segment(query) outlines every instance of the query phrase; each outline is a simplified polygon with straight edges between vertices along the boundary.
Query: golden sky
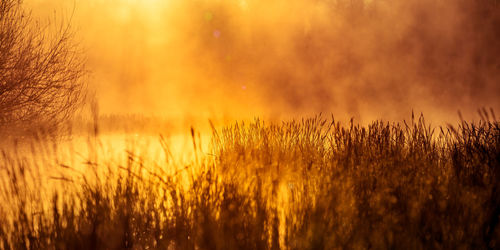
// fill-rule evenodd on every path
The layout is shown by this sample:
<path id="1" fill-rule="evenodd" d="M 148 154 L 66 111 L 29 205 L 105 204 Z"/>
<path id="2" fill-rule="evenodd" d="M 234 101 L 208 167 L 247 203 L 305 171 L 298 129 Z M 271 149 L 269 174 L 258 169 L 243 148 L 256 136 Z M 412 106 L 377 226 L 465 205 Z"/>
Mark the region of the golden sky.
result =
<path id="1" fill-rule="evenodd" d="M 73 0 L 26 0 L 26 5 L 33 10 L 34 17 L 70 19 L 76 36 L 87 58 L 90 75 L 89 84 L 96 92 L 101 112 L 126 114 L 135 113 L 170 116 L 247 118 L 257 116 L 276 118 L 320 113 L 331 113 L 342 118 L 355 117 L 359 120 L 408 118 L 412 109 L 423 112 L 432 119 L 453 119 L 459 109 L 465 114 L 471 114 L 481 107 L 492 107 L 499 111 L 500 75 L 500 31 L 494 28 L 500 24 L 499 5 L 489 1 L 457 0 L 440 1 L 416 0 L 365 1 L 361 0 Z"/>

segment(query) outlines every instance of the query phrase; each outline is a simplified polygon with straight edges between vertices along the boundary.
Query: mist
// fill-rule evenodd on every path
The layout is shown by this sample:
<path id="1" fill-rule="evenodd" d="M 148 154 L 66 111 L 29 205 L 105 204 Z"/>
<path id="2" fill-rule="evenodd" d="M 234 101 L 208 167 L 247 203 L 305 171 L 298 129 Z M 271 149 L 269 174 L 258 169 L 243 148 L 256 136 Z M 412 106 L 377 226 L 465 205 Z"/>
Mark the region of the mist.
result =
<path id="1" fill-rule="evenodd" d="M 94 0 L 80 1 L 32 0 L 26 2 L 36 16 L 61 16 L 71 21 L 77 40 L 81 42 L 90 75 L 89 86 L 95 92 L 101 112 L 107 114 L 142 114 L 176 118 L 203 118 L 245 119 L 258 116 L 273 119 L 307 116 L 322 112 L 343 119 L 354 117 L 357 121 L 366 122 L 376 119 L 392 120 L 407 119 L 412 111 L 424 113 L 429 120 L 438 122 L 455 120 L 459 109 L 466 118 L 474 117 L 478 108 L 485 107 L 500 111 L 500 4 L 493 0 L 450 0 L 446 1 L 410 0 L 365 1 L 361 0 L 289 0 L 253 1 L 195 0 L 191 1 L 169 0 Z"/>

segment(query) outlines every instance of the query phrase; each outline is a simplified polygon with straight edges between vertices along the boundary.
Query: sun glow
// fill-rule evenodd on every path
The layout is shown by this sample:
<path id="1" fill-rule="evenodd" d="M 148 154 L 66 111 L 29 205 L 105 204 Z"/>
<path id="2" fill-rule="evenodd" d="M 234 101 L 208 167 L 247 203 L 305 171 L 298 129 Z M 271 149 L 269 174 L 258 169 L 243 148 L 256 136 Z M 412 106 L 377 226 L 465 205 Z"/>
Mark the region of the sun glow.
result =
<path id="1" fill-rule="evenodd" d="M 68 16 L 74 11 L 73 21 L 89 58 L 88 66 L 93 75 L 90 84 L 102 98 L 98 99 L 102 113 L 135 113 L 184 117 L 220 117 L 239 119 L 258 116 L 276 119 L 322 113 L 334 113 L 338 118 L 370 121 L 377 118 L 398 119 L 405 118 L 414 107 L 431 118 L 442 120 L 455 119 L 457 109 L 474 116 L 476 106 L 498 107 L 495 65 L 486 63 L 497 59 L 484 59 L 481 67 L 474 66 L 472 58 L 489 56 L 496 53 L 486 53 L 493 42 L 485 34 L 479 45 L 461 47 L 457 41 L 488 29 L 489 22 L 474 28 L 463 24 L 473 14 L 438 1 L 396 1 L 389 3 L 368 0 L 352 1 L 265 0 L 91 0 L 85 1 L 34 0 L 26 1 L 38 14 L 49 16 L 54 9 L 64 9 Z M 483 80 L 482 88 L 475 88 L 475 78 Z M 469 68 L 478 69 L 472 71 L 476 76 L 468 76 Z M 451 82 L 456 82 L 453 89 L 446 85 Z M 425 36 L 416 33 L 425 29 Z M 424 23 L 419 15 L 425 15 Z M 453 53 L 465 49 L 464 53 Z"/>
<path id="2" fill-rule="evenodd" d="M 453 248 L 500 249 L 499 201 L 500 197 L 500 123 L 494 112 L 500 110 L 500 0 L 60 0 L 0 0 L 0 249 L 236 249 Z"/>

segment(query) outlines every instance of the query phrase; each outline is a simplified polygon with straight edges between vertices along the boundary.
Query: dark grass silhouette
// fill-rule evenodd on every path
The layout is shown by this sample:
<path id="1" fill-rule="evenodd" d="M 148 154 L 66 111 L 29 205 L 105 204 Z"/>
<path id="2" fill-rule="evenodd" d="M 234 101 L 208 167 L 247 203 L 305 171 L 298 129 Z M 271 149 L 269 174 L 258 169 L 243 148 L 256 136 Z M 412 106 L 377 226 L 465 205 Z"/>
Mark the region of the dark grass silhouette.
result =
<path id="1" fill-rule="evenodd" d="M 0 171 L 5 177 L 2 185 L 0 213 L 0 248 L 5 249 L 317 249 L 376 248 L 417 249 L 498 248 L 500 236 L 500 124 L 493 115 L 481 110 L 483 119 L 476 123 L 462 122 L 456 126 L 434 128 L 427 124 L 422 116 L 407 123 L 391 123 L 376 121 L 366 127 L 350 123 L 344 126 L 334 120 L 319 117 L 270 125 L 258 120 L 250 124 L 238 123 L 213 133 L 213 152 L 205 156 L 198 149 L 197 160 L 174 174 L 169 173 L 170 162 L 155 167 L 146 165 L 140 155 L 130 152 L 124 164 L 97 165 L 93 159 L 88 160 L 89 173 L 70 178 L 66 177 L 55 180 L 58 184 L 47 199 L 40 190 L 44 184 L 37 180 L 37 163 L 30 163 L 22 156 L 3 152 Z M 57 167 L 71 170 L 71 165 Z M 198 147 L 193 135 L 193 146 Z"/>

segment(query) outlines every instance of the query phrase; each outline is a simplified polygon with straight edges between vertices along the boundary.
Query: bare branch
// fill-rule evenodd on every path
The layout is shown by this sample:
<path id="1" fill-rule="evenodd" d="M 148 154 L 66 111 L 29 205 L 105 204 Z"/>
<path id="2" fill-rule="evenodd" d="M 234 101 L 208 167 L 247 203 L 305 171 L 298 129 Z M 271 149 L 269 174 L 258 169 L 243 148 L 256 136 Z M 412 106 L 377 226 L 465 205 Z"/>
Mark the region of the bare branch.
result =
<path id="1" fill-rule="evenodd" d="M 50 33 L 53 23 L 49 23 L 44 26 L 38 22 L 34 22 L 26 11 L 22 9 L 20 1 L 14 0 L 3 0 L 0 4 L 0 129 L 12 127 L 23 128 L 41 126 L 48 126 L 53 127 L 71 116 L 82 101 L 86 89 L 82 78 L 85 74 L 84 65 L 81 54 L 71 41 L 73 36 L 69 23 L 61 22 L 54 35 Z"/>

